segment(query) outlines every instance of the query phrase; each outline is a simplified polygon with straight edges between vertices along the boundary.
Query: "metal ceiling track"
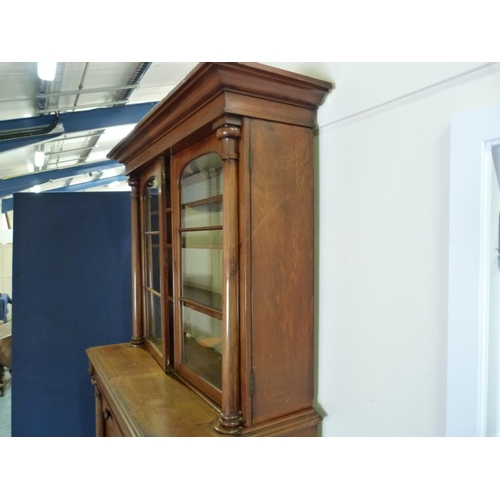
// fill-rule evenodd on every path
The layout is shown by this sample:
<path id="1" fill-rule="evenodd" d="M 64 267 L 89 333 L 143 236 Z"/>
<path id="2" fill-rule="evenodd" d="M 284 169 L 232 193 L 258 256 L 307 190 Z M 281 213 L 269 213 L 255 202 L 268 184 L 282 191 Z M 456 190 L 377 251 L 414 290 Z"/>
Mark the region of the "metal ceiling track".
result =
<path id="1" fill-rule="evenodd" d="M 58 124 L 62 125 L 62 129 L 56 135 L 75 133 L 116 126 L 136 123 L 155 107 L 158 102 L 148 102 L 150 103 L 132 104 L 110 108 L 104 108 L 72 113 L 63 113 L 58 115 Z M 33 131 L 49 127 L 54 121 L 54 115 L 42 115 L 34 117 L 0 121 L 0 153 L 34 144 L 41 143 L 54 138 L 55 134 L 43 133 L 33 135 Z M 27 134 L 23 138 L 22 130 Z M 14 132 L 18 135 L 12 138 Z"/>
<path id="2" fill-rule="evenodd" d="M 135 90 L 140 85 L 136 84 L 134 85 L 123 85 L 121 86 L 107 87 L 86 89 L 80 88 L 76 90 L 63 91 L 55 92 L 40 93 L 35 97 L 40 98 L 57 97 L 66 96 L 86 94 L 93 93 L 99 93 L 119 91 L 128 90 Z"/>
<path id="3" fill-rule="evenodd" d="M 0 179 L 0 192 L 1 214 L 13 210 L 13 194 L 57 179 L 68 179 L 68 185 L 73 177 L 84 174 L 96 174 L 92 180 L 43 192 L 76 192 L 108 185 L 114 182 L 123 182 L 127 178 L 121 175 L 103 179 L 99 178 L 104 170 L 123 166 L 115 161 L 106 161 L 87 163 L 86 160 L 102 134 L 109 127 L 133 124 L 137 123 L 156 106 L 157 102 L 134 104 L 128 104 L 130 97 L 149 68 L 153 63 L 139 63 L 125 85 L 111 86 L 100 88 L 84 88 L 90 63 L 86 62 L 77 90 L 61 90 L 64 76 L 64 63 L 58 63 L 54 82 L 39 81 L 37 95 L 39 116 L 12 120 L 0 121 L 0 154 L 12 150 L 32 145 L 55 141 L 68 141 L 75 137 L 89 138 L 89 142 L 85 147 L 70 149 L 71 152 L 82 152 L 77 165 L 65 168 L 48 169 L 24 175 L 4 179 Z M 79 104 L 80 95 L 87 94 L 116 92 L 114 101 L 97 104 Z M 61 108 L 59 104 L 59 98 L 68 96 L 75 96 L 72 106 Z M 60 152 L 46 152 L 50 156 Z M 94 108 L 89 110 L 80 110 L 89 107 Z"/>
<path id="4" fill-rule="evenodd" d="M 114 108 L 118 106 L 120 102 L 127 102 L 135 89 L 151 65 L 151 62 L 142 62 L 137 67 L 126 85 L 132 87 L 122 91 L 116 98 L 117 102 Z M 88 146 L 92 148 L 96 146 L 100 138 L 100 134 L 90 140 Z M 83 85 L 86 73 L 89 63 L 87 63 L 85 67 L 84 73 L 79 89 L 83 91 Z M 80 161 L 84 161 L 90 154 L 93 149 L 89 149 L 86 154 L 80 156 Z M 74 106 L 76 107 L 79 96 L 77 95 L 74 102 Z M 100 132 L 104 133 L 104 129 Z"/>

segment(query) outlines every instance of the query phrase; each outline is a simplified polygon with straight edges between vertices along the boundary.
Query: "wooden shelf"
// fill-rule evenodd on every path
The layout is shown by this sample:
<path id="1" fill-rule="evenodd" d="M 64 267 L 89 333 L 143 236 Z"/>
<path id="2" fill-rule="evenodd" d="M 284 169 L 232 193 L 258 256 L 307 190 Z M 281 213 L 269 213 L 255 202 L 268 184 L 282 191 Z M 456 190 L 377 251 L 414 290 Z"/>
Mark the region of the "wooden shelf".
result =
<path id="1" fill-rule="evenodd" d="M 181 298 L 181 300 L 185 300 L 190 302 L 199 304 L 201 306 L 207 306 L 222 313 L 222 294 L 213 292 L 209 290 L 203 289 L 197 287 L 189 286 L 184 285 L 184 294 Z"/>
<path id="2" fill-rule="evenodd" d="M 223 198 L 221 194 L 216 196 L 212 197 L 182 204 L 182 208 L 187 207 L 191 207 L 189 208 L 205 205 L 212 204 L 210 203 L 222 202 Z"/>

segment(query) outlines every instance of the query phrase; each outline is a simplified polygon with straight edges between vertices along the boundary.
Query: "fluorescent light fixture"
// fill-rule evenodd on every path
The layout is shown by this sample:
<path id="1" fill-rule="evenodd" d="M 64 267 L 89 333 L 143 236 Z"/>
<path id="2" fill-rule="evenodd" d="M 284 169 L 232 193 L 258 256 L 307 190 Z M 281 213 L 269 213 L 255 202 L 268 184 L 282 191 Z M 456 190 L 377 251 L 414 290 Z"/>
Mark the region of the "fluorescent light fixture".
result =
<path id="1" fill-rule="evenodd" d="M 101 160 L 105 159 L 108 151 L 98 151 L 90 153 L 86 160 L 86 162 L 92 162 L 97 160 Z"/>
<path id="2" fill-rule="evenodd" d="M 103 179 L 111 177 L 115 177 L 115 176 L 119 175 L 120 171 L 119 173 L 118 169 L 112 168 L 114 169 L 110 169 L 104 170 L 100 178 Z"/>
<path id="3" fill-rule="evenodd" d="M 53 81 L 55 77 L 57 65 L 57 62 L 38 62 L 38 75 L 40 79 L 48 81 Z"/>
<path id="4" fill-rule="evenodd" d="M 136 124 L 126 124 L 128 125 L 123 125 L 110 127 L 106 129 L 102 137 L 105 140 L 120 140 L 130 133 L 134 128 Z"/>
<path id="5" fill-rule="evenodd" d="M 39 150 L 38 149 L 35 153 L 34 159 L 34 163 L 36 167 L 40 168 L 43 167 L 45 158 L 45 155 L 43 151 Z"/>
<path id="6" fill-rule="evenodd" d="M 31 188 L 32 193 L 33 192 L 36 193 L 40 193 L 41 189 L 41 186 L 39 185 L 37 185 Z"/>

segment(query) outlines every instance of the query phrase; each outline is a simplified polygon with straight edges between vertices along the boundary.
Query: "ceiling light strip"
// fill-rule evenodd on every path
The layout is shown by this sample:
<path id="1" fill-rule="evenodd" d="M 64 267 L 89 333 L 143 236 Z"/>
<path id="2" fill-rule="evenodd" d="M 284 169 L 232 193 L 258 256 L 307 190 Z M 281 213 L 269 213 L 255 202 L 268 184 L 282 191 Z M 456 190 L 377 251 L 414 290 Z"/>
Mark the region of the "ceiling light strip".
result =
<path id="1" fill-rule="evenodd" d="M 54 92 L 42 93 L 37 94 L 37 98 L 57 97 L 77 95 L 81 94 L 98 93 L 119 91 L 123 90 L 136 89 L 139 85 L 123 85 L 125 86 L 108 87 L 85 89 L 81 89 L 65 91 Z"/>
<path id="2" fill-rule="evenodd" d="M 99 109 L 97 108 L 111 107 L 123 104 L 128 104 L 128 99 L 123 101 L 119 101 L 107 103 L 96 103 L 83 105 L 73 106 L 65 107 L 67 106 L 46 109 L 43 111 L 44 113 L 55 112 L 69 111 L 79 109 L 92 108 Z"/>

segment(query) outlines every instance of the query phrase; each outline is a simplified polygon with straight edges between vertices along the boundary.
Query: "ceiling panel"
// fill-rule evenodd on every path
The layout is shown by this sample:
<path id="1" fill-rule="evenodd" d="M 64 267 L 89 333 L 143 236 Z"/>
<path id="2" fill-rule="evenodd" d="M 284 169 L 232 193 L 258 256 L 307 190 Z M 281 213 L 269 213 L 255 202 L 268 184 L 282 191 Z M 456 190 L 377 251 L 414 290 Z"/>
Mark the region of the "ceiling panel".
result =
<path id="1" fill-rule="evenodd" d="M 141 80 L 138 87 L 131 96 L 130 103 L 149 102 L 158 99 L 159 95 L 161 100 L 198 64 L 197 62 L 181 62 L 175 63 L 153 62 L 151 66 Z"/>
<path id="2" fill-rule="evenodd" d="M 139 103 L 155 103 L 161 101 L 197 63 L 91 62 L 70 62 L 58 63 L 56 78 L 51 82 L 44 82 L 38 79 L 36 62 L 5 62 L 0 64 L 0 121 L 13 120 L 30 116 L 36 117 L 41 114 L 72 113 L 77 117 L 79 112 L 97 108 Z M 19 132 L 21 125 L 17 123 L 6 123 L 8 129 L 0 138 L 4 146 L 0 155 L 0 186 L 3 181 L 19 177 L 19 186 L 26 186 L 25 176 L 31 176 L 29 190 L 38 189 L 42 191 L 77 185 L 83 189 L 106 190 L 120 190 L 129 189 L 126 182 L 90 187 L 89 182 L 123 175 L 124 169 L 98 170 L 88 174 L 45 182 L 36 187 L 38 172 L 64 169 L 83 164 L 98 165 L 104 160 L 111 163 L 105 156 L 136 124 L 81 131 L 77 133 L 65 133 L 59 137 L 29 145 L 10 150 L 12 139 L 8 133 Z M 39 169 L 34 167 L 34 154 L 39 149 L 45 152 L 45 165 Z M 23 129 L 22 136 L 32 140 L 39 131 Z M 11 197 L 10 189 L 5 188 L 2 193 L 5 198 Z M 135 88 L 123 89 L 134 82 L 134 77 L 137 81 Z"/>
<path id="3" fill-rule="evenodd" d="M 35 113 L 37 100 L 36 99 L 37 84 L 36 63 L 26 62 L 9 62 L 7 63 L 0 63 L 0 119 L 5 120 L 19 118 Z"/>
<path id="4" fill-rule="evenodd" d="M 5 127 L 19 127 L 19 123 L 13 124 L 6 121 L 32 116 L 39 125 L 36 131 L 22 131 L 24 141 L 33 139 L 39 143 L 8 151 L 14 142 L 5 131 L 0 132 L 0 158 L 0 188 L 3 181 L 16 177 L 30 175 L 30 185 L 35 185 L 37 174 L 54 169 L 60 170 L 81 165 L 93 165 L 97 162 L 95 171 L 89 174 L 55 180 L 42 184 L 40 190 L 49 190 L 77 184 L 86 189 L 85 183 L 103 177 L 120 175 L 120 171 L 112 173 L 105 169 L 113 165 L 105 156 L 135 125 L 93 128 L 84 119 L 84 112 L 94 108 L 117 108 L 129 104 L 153 103 L 141 107 L 141 113 L 145 113 L 177 86 L 198 63 L 194 62 L 59 62 L 54 82 L 43 82 L 37 76 L 37 62 L 0 62 L 0 119 Z M 45 136 L 41 143 L 40 128 L 40 115 L 49 114 L 55 116 L 60 112 L 67 123 L 70 115 L 86 125 L 78 128 L 80 132 L 71 133 L 67 130 L 58 137 Z M 38 148 L 46 153 L 44 166 L 40 169 L 34 169 L 34 154 Z M 111 186 L 100 186 L 92 189 L 104 190 L 115 189 L 128 189 L 127 182 Z M 18 184 L 26 186 L 24 176 Z M 134 87 L 130 89 L 122 89 L 132 83 Z M 4 199 L 9 189 L 3 188 Z M 108 163 L 102 167 L 103 159 Z M 102 120 L 97 126 L 103 127 Z"/>

